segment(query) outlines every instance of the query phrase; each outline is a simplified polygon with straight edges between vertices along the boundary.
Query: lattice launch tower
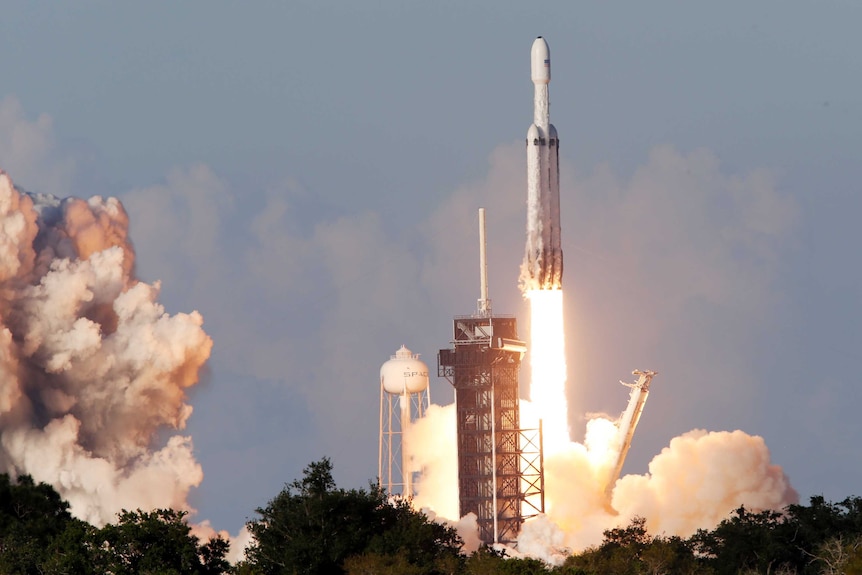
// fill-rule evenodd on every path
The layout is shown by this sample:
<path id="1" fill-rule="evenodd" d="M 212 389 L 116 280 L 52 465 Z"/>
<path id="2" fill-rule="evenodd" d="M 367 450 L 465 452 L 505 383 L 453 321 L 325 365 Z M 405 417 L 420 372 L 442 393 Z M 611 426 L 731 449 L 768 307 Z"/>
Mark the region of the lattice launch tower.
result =
<path id="1" fill-rule="evenodd" d="M 516 318 L 492 313 L 487 286 L 484 209 L 479 209 L 480 262 L 480 295 L 477 313 L 469 316 L 455 316 L 454 321 L 452 348 L 440 350 L 438 356 L 438 376 L 444 377 L 454 386 L 457 420 L 458 473 L 460 516 L 475 512 L 478 519 L 480 537 L 484 543 L 514 543 L 524 520 L 544 511 L 544 488 L 541 429 L 523 429 L 520 422 L 518 370 L 527 345 L 518 339 Z"/>

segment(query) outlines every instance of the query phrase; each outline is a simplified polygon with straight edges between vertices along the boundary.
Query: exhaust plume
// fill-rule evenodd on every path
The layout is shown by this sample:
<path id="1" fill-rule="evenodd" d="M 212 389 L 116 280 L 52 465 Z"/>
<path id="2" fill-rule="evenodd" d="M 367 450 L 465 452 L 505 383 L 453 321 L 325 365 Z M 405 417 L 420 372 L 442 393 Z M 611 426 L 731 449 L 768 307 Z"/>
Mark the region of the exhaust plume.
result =
<path id="1" fill-rule="evenodd" d="M 153 446 L 157 431 L 166 428 L 182 430 L 193 409 L 186 402 L 186 389 L 195 384 L 213 346 L 199 313 L 168 315 L 158 301 L 159 283 L 147 284 L 134 278 L 134 252 L 128 234 L 128 216 L 117 198 L 61 199 L 17 190 L 8 176 L 0 170 L 0 413 L 0 470 L 13 476 L 28 474 L 55 487 L 77 517 L 99 526 L 113 519 L 122 508 L 171 508 L 188 510 L 187 493 L 203 479 L 202 469 L 193 456 L 191 438 L 175 434 L 162 446 Z"/>
<path id="2" fill-rule="evenodd" d="M 648 473 L 627 475 L 617 481 L 609 503 L 604 484 L 616 461 L 617 428 L 614 422 L 603 417 L 594 417 L 587 422 L 584 444 L 557 439 L 545 453 L 546 514 L 526 522 L 518 539 L 518 556 L 525 555 L 541 559 L 550 564 L 560 564 L 568 554 L 601 544 L 605 530 L 626 525 L 636 516 L 645 517 L 648 531 L 656 535 L 690 537 L 700 528 L 712 528 L 742 504 L 753 510 L 779 509 L 798 501 L 798 496 L 780 466 L 773 464 L 764 439 L 741 431 L 723 432 L 691 431 L 673 439 L 650 463 Z M 414 452 L 413 469 L 424 473 L 414 503 L 432 516 L 456 520 L 457 515 L 457 454 L 454 449 L 455 405 L 431 406 L 426 415 L 410 428 L 410 441 L 419 447 Z M 536 407 L 522 399 L 522 409 L 530 414 Z"/>

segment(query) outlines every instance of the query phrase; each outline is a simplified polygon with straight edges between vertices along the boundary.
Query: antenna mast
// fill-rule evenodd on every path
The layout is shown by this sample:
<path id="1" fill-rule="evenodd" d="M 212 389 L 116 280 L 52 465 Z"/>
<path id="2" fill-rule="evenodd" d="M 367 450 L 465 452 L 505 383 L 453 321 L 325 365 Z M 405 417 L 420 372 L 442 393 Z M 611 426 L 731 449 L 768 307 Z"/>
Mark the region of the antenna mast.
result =
<path id="1" fill-rule="evenodd" d="M 479 222 L 479 245 L 480 285 L 480 297 L 478 300 L 478 316 L 483 317 L 489 316 L 491 312 L 491 301 L 488 295 L 487 272 L 486 249 L 485 208 L 479 208 L 478 212 Z"/>

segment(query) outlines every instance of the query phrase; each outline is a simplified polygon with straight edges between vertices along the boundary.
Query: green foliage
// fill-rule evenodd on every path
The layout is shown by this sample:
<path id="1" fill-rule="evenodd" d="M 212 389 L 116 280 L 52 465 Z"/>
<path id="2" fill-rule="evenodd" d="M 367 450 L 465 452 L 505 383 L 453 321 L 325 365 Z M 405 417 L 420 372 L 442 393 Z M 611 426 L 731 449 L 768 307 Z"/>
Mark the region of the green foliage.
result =
<path id="1" fill-rule="evenodd" d="M 828 503 L 821 497 L 813 497 L 809 506 L 791 505 L 782 512 L 770 511 L 753 512 L 742 506 L 712 530 L 702 530 L 689 539 L 650 535 L 644 518 L 636 518 L 627 526 L 606 530 L 602 544 L 567 559 L 562 566 L 551 568 L 538 560 L 507 558 L 505 553 L 485 547 L 466 559 L 458 554 L 459 540 L 453 531 L 428 521 L 424 514 L 415 512 L 407 502 L 390 503 L 384 493 L 374 488 L 368 491 L 337 489 L 332 478 L 332 466 L 327 458 L 307 466 L 303 478 L 288 485 L 266 508 L 257 510 L 261 518 L 248 524 L 257 543 L 247 552 L 247 561 L 235 567 L 235 574 L 315 574 L 382 575 L 401 573 L 408 575 L 444 574 L 453 575 L 642 575 L 736 575 L 742 573 L 781 574 L 862 573 L 862 500 L 852 497 L 838 503 Z"/>
<path id="2" fill-rule="evenodd" d="M 636 518 L 627 526 L 606 530 L 602 544 L 567 559 L 561 567 L 550 568 L 538 560 L 509 558 L 503 552 L 485 547 L 469 557 L 460 555 L 460 540 L 454 530 L 433 522 L 405 501 L 391 502 L 381 489 L 347 490 L 336 488 L 328 458 L 308 465 L 302 478 L 289 484 L 259 512 L 260 518 L 248 524 L 256 543 L 248 550 L 246 560 L 231 568 L 225 560 L 230 544 L 220 537 L 201 544 L 186 521 L 186 512 L 172 510 L 124 511 L 115 523 L 99 529 L 70 516 L 69 506 L 52 487 L 22 475 L 16 482 L 0 474 L 0 574 L 21 575 L 73 574 L 78 575 L 153 575 L 273 575 L 278 574 L 373 575 L 722 575 L 729 574 L 862 575 L 862 499 L 853 496 L 835 504 L 814 496 L 808 505 L 792 505 L 781 511 L 752 512 L 742 506 L 712 530 L 701 530 L 689 539 L 649 535 L 644 518 Z"/>
<path id="3" fill-rule="evenodd" d="M 666 538 L 657 537 L 652 539 L 643 551 L 640 558 L 643 566 L 643 573 L 650 575 L 658 575 L 666 573 L 672 573 L 680 575 L 688 575 L 697 574 L 706 575 L 712 572 L 699 564 L 695 556 L 691 543 L 678 537 L 673 536 Z"/>
<path id="4" fill-rule="evenodd" d="M 252 564 L 247 561 L 243 560 L 234 565 L 230 573 L 233 575 L 259 575 L 261 572 L 255 568 Z"/>
<path id="5" fill-rule="evenodd" d="M 68 505 L 51 486 L 43 483 L 35 484 L 29 475 L 20 476 L 16 482 L 12 482 L 7 474 L 1 474 L 0 479 L 0 572 L 7 574 L 31 574 L 65 571 L 86 574 L 91 572 L 87 558 L 85 539 L 90 527 L 70 516 Z"/>
<path id="6" fill-rule="evenodd" d="M 794 555 L 782 539 L 782 533 L 779 528 L 782 523 L 782 514 L 769 510 L 756 513 L 749 512 L 741 505 L 729 519 L 725 519 L 711 532 L 700 530 L 692 539 L 698 552 L 709 559 L 709 563 L 719 575 L 735 575 L 740 571 L 750 570 L 758 573 L 773 569 L 783 564 L 793 562 Z"/>
<path id="7" fill-rule="evenodd" d="M 786 536 L 797 550 L 797 562 L 801 573 L 819 573 L 818 569 L 822 568 L 822 563 L 812 562 L 810 557 L 817 554 L 817 550 L 822 548 L 826 542 L 837 537 L 845 540 L 862 535 L 862 498 L 850 497 L 838 503 L 827 502 L 822 496 L 815 496 L 810 499 L 810 506 L 791 505 L 786 509 L 785 526 Z"/>
<path id="8" fill-rule="evenodd" d="M 387 554 L 396 554 L 404 557 L 412 565 L 437 566 L 438 562 L 447 558 L 458 557 L 461 541 L 454 530 L 438 523 L 430 521 L 424 513 L 416 512 L 408 501 L 397 500 L 389 504 L 383 503 L 376 508 L 376 517 L 379 527 L 367 543 L 366 549 L 372 553 Z M 378 497 L 386 497 L 382 492 L 378 492 Z"/>
<path id="9" fill-rule="evenodd" d="M 497 573 L 505 560 L 505 554 L 487 546 L 483 546 L 467 558 L 465 566 L 465 573 L 469 575 L 491 575 Z"/>
<path id="10" fill-rule="evenodd" d="M 424 514 L 414 511 L 406 501 L 390 504 L 385 493 L 375 487 L 368 490 L 346 490 L 336 488 L 332 475 L 332 463 L 325 458 L 305 468 L 303 478 L 290 483 L 265 507 L 257 510 L 260 519 L 249 522 L 248 527 L 256 542 L 246 551 L 247 563 L 242 568 L 267 575 L 284 574 L 311 575 L 344 573 L 348 567 L 356 572 L 365 572 L 374 564 L 380 569 L 394 569 L 396 565 L 409 565 L 419 573 L 447 573 L 458 568 L 460 540 L 453 529 L 431 522 Z M 347 565 L 344 561 L 358 556 Z"/>
<path id="11" fill-rule="evenodd" d="M 857 497 L 848 498 L 837 504 L 826 502 L 822 496 L 811 497 L 810 506 L 790 505 L 782 513 L 771 511 L 753 513 L 740 506 L 730 518 L 723 521 L 712 531 L 701 530 L 691 539 L 697 551 L 705 557 L 704 563 L 711 566 L 717 574 L 735 574 L 741 571 L 761 573 L 784 571 L 802 574 L 818 575 L 831 560 L 824 559 L 829 552 L 837 552 L 840 546 L 834 546 L 834 538 L 839 537 L 846 541 L 862 535 L 862 501 Z"/>
<path id="12" fill-rule="evenodd" d="M 569 575 L 584 574 L 639 575 L 643 574 L 656 575 L 668 573 L 683 574 L 704 573 L 706 572 L 696 559 L 690 543 L 678 537 L 653 537 L 647 532 L 645 518 L 635 517 L 628 527 L 608 530 L 604 532 L 604 541 L 599 547 L 590 549 L 581 554 L 568 558 L 559 572 Z"/>
<path id="13" fill-rule="evenodd" d="M 862 536 L 846 538 L 840 534 L 826 540 L 818 546 L 817 550 L 812 556 L 811 564 L 817 567 L 819 573 L 826 575 L 862 575 Z"/>
<path id="14" fill-rule="evenodd" d="M 509 558 L 505 553 L 490 547 L 484 546 L 468 558 L 465 564 L 464 575 L 547 575 L 549 570 L 545 563 L 536 559 L 528 558 Z"/>
<path id="15" fill-rule="evenodd" d="M 230 542 L 219 536 L 211 539 L 206 543 L 199 547 L 199 555 L 203 569 L 201 572 L 208 575 L 215 575 L 229 572 L 231 567 L 226 557 L 230 549 Z"/>
<path id="16" fill-rule="evenodd" d="M 101 575 L 102 572 L 95 568 L 93 561 L 93 554 L 92 537 L 96 530 L 90 525 L 82 521 L 74 519 L 66 524 L 66 528 L 58 537 L 54 538 L 46 550 L 40 573 L 72 574 L 81 575 Z"/>
<path id="17" fill-rule="evenodd" d="M 344 565 L 344 572 L 348 575 L 422 575 L 424 572 L 422 568 L 408 560 L 405 553 L 389 554 L 381 554 L 370 552 L 346 558 Z"/>
<path id="18" fill-rule="evenodd" d="M 157 574 L 162 575 L 214 575 L 225 573 L 230 566 L 224 559 L 229 543 L 218 537 L 201 547 L 197 537 L 191 534 L 191 529 L 185 520 L 186 512 L 167 509 L 149 512 L 135 511 L 122 511 L 117 524 L 108 524 L 93 535 L 94 561 L 100 573 L 111 573 L 115 575 Z"/>
<path id="19" fill-rule="evenodd" d="M 634 575 L 642 572 L 642 567 L 640 563 L 640 556 L 645 547 L 649 544 L 650 540 L 645 527 L 645 520 L 639 517 L 634 519 L 627 528 L 615 528 L 604 532 L 604 540 L 600 547 L 587 550 L 579 556 L 571 557 L 563 566 L 570 571 L 589 573 L 599 573 L 615 575 Z"/>
<path id="20" fill-rule="evenodd" d="M 110 573 L 115 575 L 138 574 L 217 575 L 228 572 L 230 567 L 224 558 L 228 550 L 228 542 L 218 537 L 201 546 L 185 520 L 185 513 L 171 510 L 157 510 L 150 513 L 123 511 L 116 525 L 110 524 L 100 529 L 71 517 L 68 505 L 51 486 L 43 483 L 35 484 L 30 476 L 21 476 L 16 483 L 4 474 L 0 476 L 0 573 L 7 575 L 35 575 L 54 574 L 99 575 Z"/>

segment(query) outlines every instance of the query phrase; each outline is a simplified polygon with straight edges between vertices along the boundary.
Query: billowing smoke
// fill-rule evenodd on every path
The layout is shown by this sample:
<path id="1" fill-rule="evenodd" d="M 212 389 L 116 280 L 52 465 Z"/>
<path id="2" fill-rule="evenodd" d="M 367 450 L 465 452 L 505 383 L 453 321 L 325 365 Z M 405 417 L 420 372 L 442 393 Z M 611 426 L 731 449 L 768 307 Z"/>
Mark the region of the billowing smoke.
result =
<path id="1" fill-rule="evenodd" d="M 457 456 L 453 456 L 453 446 L 457 445 L 457 434 L 456 413 L 454 404 L 446 406 L 431 404 L 422 418 L 418 420 L 406 430 L 404 441 L 410 445 L 412 467 L 410 471 L 422 473 L 422 481 L 414 500 L 414 505 L 418 508 L 432 509 L 437 515 L 451 519 L 459 517 L 458 482 L 458 469 Z"/>
<path id="2" fill-rule="evenodd" d="M 551 564 L 559 564 L 567 555 L 601 543 L 604 530 L 626 525 L 636 516 L 644 517 L 652 534 L 690 536 L 700 528 L 712 528 L 742 504 L 753 510 L 779 509 L 797 501 L 798 497 L 781 468 L 770 461 L 770 454 L 762 438 L 741 432 L 710 432 L 695 430 L 673 439 L 651 462 L 647 475 L 626 475 L 616 482 L 610 501 L 605 494 L 604 482 L 615 461 L 616 426 L 609 419 L 598 417 L 588 421 L 584 444 L 572 442 L 545 454 L 546 514 L 526 523 L 518 540 L 518 549 L 521 554 L 542 559 Z M 420 484 L 416 502 L 418 507 L 431 509 L 443 517 L 457 508 L 457 455 L 453 447 L 455 438 L 444 448 L 447 430 L 455 428 L 455 406 L 430 408 L 427 417 L 411 427 L 409 440 L 415 447 L 414 463 L 430 480 Z"/>
<path id="3" fill-rule="evenodd" d="M 65 199 L 29 194 L 15 188 L 9 177 L 0 171 L 0 470 L 14 475 L 26 474 L 54 486 L 70 504 L 73 515 L 97 525 L 113 520 L 121 508 L 188 508 L 187 493 L 203 479 L 202 469 L 193 456 L 191 438 L 175 434 L 162 445 L 153 446 L 160 429 L 182 429 L 193 409 L 186 402 L 186 389 L 196 383 L 213 344 L 203 329 L 200 313 L 168 315 L 157 301 L 159 286 L 138 281 L 134 275 L 134 252 L 128 236 L 128 216 L 116 198 Z"/>
<path id="4" fill-rule="evenodd" d="M 769 452 L 762 438 L 741 432 L 710 432 L 695 430 L 675 438 L 650 462 L 648 474 L 623 476 L 615 485 L 610 501 L 605 497 L 602 480 L 608 472 L 609 432 L 612 422 L 595 418 L 588 427 L 585 445 L 573 443 L 563 451 L 549 455 L 546 461 L 547 522 L 527 523 L 523 536 L 528 540 L 538 540 L 555 532 L 566 548 L 578 550 L 601 543 L 604 530 L 627 524 L 636 516 L 644 517 L 649 531 L 654 534 L 689 537 L 700 528 L 710 529 L 741 505 L 757 510 L 778 509 L 797 501 L 798 497 L 780 467 L 771 463 Z M 549 549 L 536 548 L 536 554 L 547 561 Z"/>
<path id="5" fill-rule="evenodd" d="M 554 369 L 541 383 L 554 384 L 552 394 L 541 394 L 540 416 L 560 418 L 557 409 L 579 410 L 561 414 L 566 424 L 581 420 L 585 404 L 610 409 L 601 387 L 574 384 L 605 379 L 607 367 L 625 360 L 661 371 L 643 417 L 670 441 L 652 460 L 646 473 L 618 479 L 608 499 L 604 489 L 620 448 L 615 422 L 605 417 L 589 417 L 585 428 L 545 438 L 546 515 L 526 523 L 517 545 L 522 552 L 554 562 L 573 552 L 602 542 L 604 529 L 627 525 L 635 515 L 643 516 L 652 534 L 690 536 L 698 527 L 711 528 L 741 504 L 753 509 L 779 509 L 799 498 L 780 467 L 774 465 L 763 439 L 740 431 L 687 431 L 693 428 L 736 429 L 745 420 L 736 416 L 760 383 L 752 368 L 752 337 L 771 321 L 784 294 L 775 276 L 782 248 L 797 219 L 798 209 L 767 169 L 738 175 L 722 170 L 719 158 L 707 149 L 685 153 L 660 145 L 628 178 L 601 164 L 592 173 L 576 174 L 564 163 L 561 167 L 564 184 L 577 209 L 563 210 L 567 254 L 579 254 L 567 287 L 565 310 L 544 315 L 564 318 L 566 350 L 558 354 L 570 380 L 565 383 Z M 524 220 L 523 149 L 521 144 L 495 150 L 487 179 L 458 191 L 433 219 L 435 253 L 452 254 L 474 239 L 475 225 L 464 218 L 474 204 L 492 207 L 490 254 L 521 254 L 520 230 Z M 457 507 L 457 462 L 454 407 L 449 406 L 412 426 L 415 466 L 434 479 L 418 485 L 417 503 L 442 515 Z M 471 276 L 476 258 L 460 258 L 465 262 L 456 275 L 440 265 L 430 266 L 427 280 L 449 301 L 458 296 L 454 283 Z M 512 286 L 512 260 L 502 257 L 488 269 L 500 275 L 491 281 L 496 310 L 511 311 L 519 302 L 501 300 L 499 286 Z M 530 404 L 521 401 L 522 422 L 530 420 Z M 643 453 L 644 443 L 635 435 L 631 453 Z M 704 382 L 704 370 L 721 374 Z M 535 397 L 535 382 L 531 373 L 531 397 Z M 536 342 L 528 341 L 531 359 Z"/>

